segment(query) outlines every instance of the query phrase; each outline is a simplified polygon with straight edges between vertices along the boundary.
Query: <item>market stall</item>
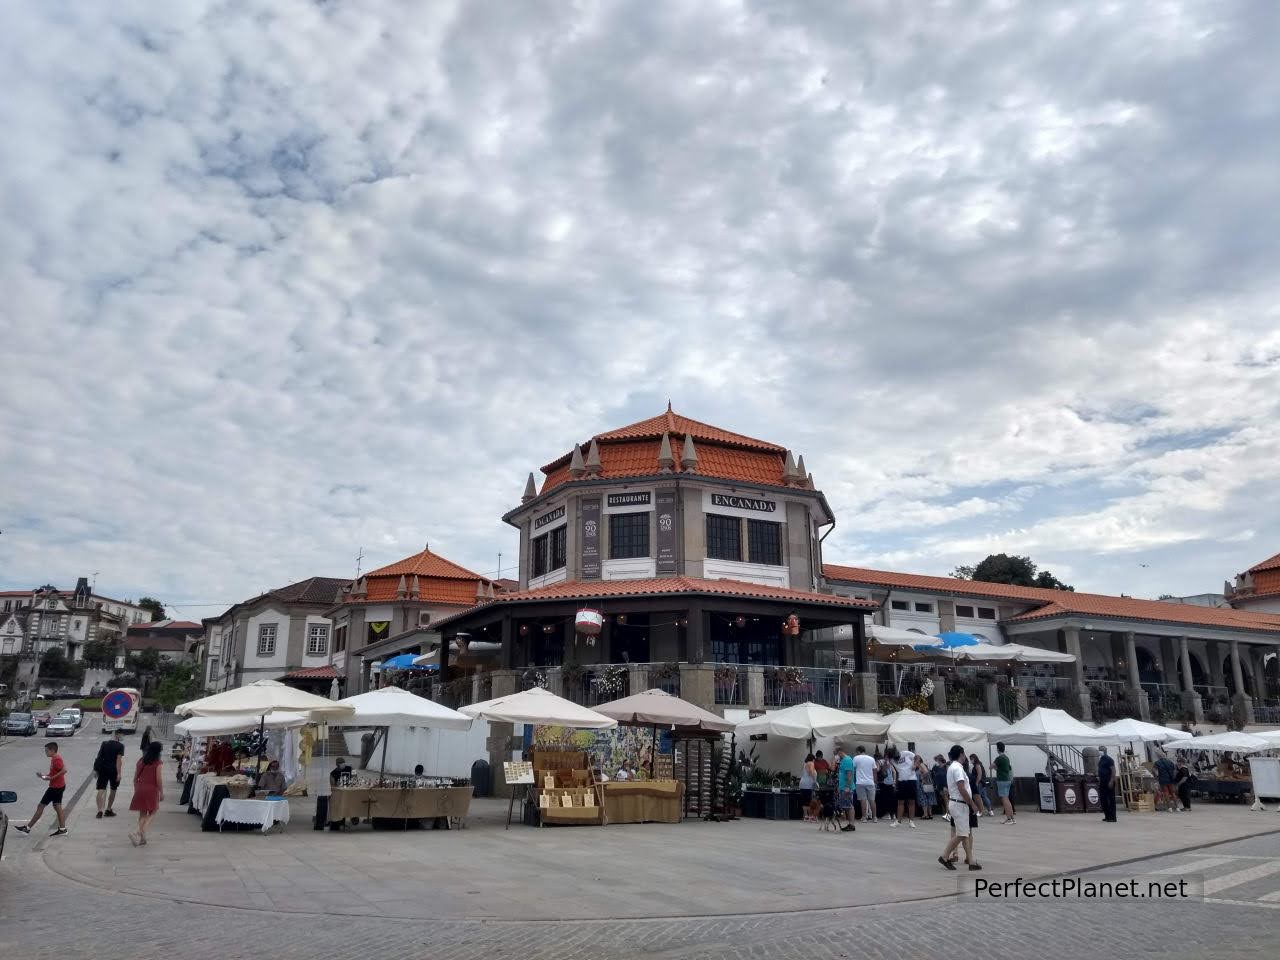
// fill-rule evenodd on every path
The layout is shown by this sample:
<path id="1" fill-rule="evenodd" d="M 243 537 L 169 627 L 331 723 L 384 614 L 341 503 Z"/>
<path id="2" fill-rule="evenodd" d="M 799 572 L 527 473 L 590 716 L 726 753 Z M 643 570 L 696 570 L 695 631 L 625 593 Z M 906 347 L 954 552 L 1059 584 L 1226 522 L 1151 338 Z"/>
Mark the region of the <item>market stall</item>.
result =
<path id="1" fill-rule="evenodd" d="M 526 819 L 535 819 L 539 823 L 603 823 L 602 798 L 593 772 L 586 763 L 586 754 L 578 751 L 535 750 L 529 761 L 533 764 L 531 782 L 519 784 L 526 806 Z M 460 712 L 468 716 L 493 722 L 565 727 L 577 729 L 609 729 L 617 726 L 616 720 L 540 688 L 533 689 L 462 707 Z M 518 790 L 513 788 L 506 823 L 509 829 Z M 600 813 L 587 807 L 601 807 Z"/>
<path id="2" fill-rule="evenodd" d="M 327 821 L 331 829 L 357 825 L 362 822 L 377 824 L 378 820 L 398 822 L 402 830 L 414 822 L 431 821 L 447 826 L 451 820 L 465 818 L 469 812 L 472 790 L 470 782 L 453 778 L 395 775 L 388 777 L 385 770 L 387 737 L 390 727 L 421 727 L 462 731 L 469 730 L 473 722 L 471 718 L 440 704 L 394 686 L 388 686 L 337 701 L 351 710 L 349 715 L 332 722 L 335 726 L 376 728 L 382 739 L 382 758 L 377 776 L 353 773 L 344 776 L 332 787 L 327 806 Z"/>
<path id="3" fill-rule="evenodd" d="M 1149 766 L 1145 765 L 1133 749 L 1135 744 L 1159 744 L 1191 737 L 1190 733 L 1170 727 L 1130 718 L 1117 720 L 1098 728 L 1097 733 L 1108 735 L 1115 742 L 1130 744 L 1128 751 L 1116 759 L 1117 771 L 1118 796 L 1128 811 L 1153 812 L 1155 808 L 1154 790 L 1155 778 Z"/>
<path id="4" fill-rule="evenodd" d="M 1089 727 L 1062 710 L 1041 707 L 1034 709 L 1011 727 L 989 733 L 989 740 L 1004 742 L 1007 746 L 1030 745 L 1046 748 L 1053 765 L 1052 746 L 1102 746 L 1115 743 L 1115 738 Z M 1063 813 L 1085 812 L 1087 791 L 1090 786 L 1097 787 L 1096 777 L 1090 778 L 1061 769 L 1055 769 L 1052 775 L 1042 773 L 1036 775 L 1040 812 Z"/>
<path id="5" fill-rule="evenodd" d="M 605 813 L 609 823 L 630 823 L 652 821 L 672 823 L 682 820 L 685 785 L 674 778 L 676 743 L 680 740 L 719 734 L 734 730 L 734 724 L 698 706 L 659 689 L 651 689 L 595 707 L 596 711 L 617 721 L 620 725 L 649 728 L 653 731 L 648 780 L 606 782 L 603 786 Z M 657 779 L 658 731 L 669 731 L 672 742 L 672 777 Z"/>
<path id="6" fill-rule="evenodd" d="M 1214 735 L 1190 737 L 1167 744 L 1165 749 L 1181 752 L 1201 753 L 1217 756 L 1217 763 L 1208 770 L 1200 769 L 1195 772 L 1195 792 L 1209 799 L 1223 801 L 1242 801 L 1251 796 L 1255 796 L 1254 809 L 1262 809 L 1261 802 L 1257 798 L 1250 766 L 1238 758 L 1270 751 L 1280 745 L 1269 736 L 1260 736 L 1238 731 L 1227 731 Z"/>

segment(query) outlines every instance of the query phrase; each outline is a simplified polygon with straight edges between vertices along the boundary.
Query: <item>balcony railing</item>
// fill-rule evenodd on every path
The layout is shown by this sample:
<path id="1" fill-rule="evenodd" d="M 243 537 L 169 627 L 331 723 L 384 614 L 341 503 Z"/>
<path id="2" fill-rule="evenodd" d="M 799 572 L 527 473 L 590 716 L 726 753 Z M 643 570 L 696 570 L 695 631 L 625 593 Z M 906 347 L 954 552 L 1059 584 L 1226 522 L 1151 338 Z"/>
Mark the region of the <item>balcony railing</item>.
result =
<path id="1" fill-rule="evenodd" d="M 563 696 L 581 705 L 590 707 L 628 696 L 630 691 L 628 666 L 624 664 L 609 664 L 589 667 L 562 667 Z"/>
<path id="2" fill-rule="evenodd" d="M 783 667 L 763 667 L 764 705 L 766 709 L 789 706 L 809 701 L 822 705 L 842 709 L 860 708 L 862 704 L 861 687 L 856 674 L 851 671 L 830 668 Z"/>
<path id="3" fill-rule="evenodd" d="M 749 701 L 747 670 L 745 665 L 717 663 L 713 665 L 714 693 L 716 704 L 731 705 L 747 705 Z"/>
<path id="4" fill-rule="evenodd" d="M 1021 678 L 1032 682 L 1020 685 L 1025 689 L 1029 709 L 1042 707 L 1065 710 L 1073 715 L 1079 716 L 1080 710 L 1078 698 L 1071 696 L 1072 683 L 1068 677 L 1042 677 Z"/>
<path id="5" fill-rule="evenodd" d="M 1255 722 L 1265 724 L 1280 724 L 1280 699 L 1267 699 L 1265 700 L 1254 700 L 1253 707 Z"/>
<path id="6" fill-rule="evenodd" d="M 1085 682 L 1090 694 L 1091 710 L 1095 721 L 1107 721 L 1119 719 L 1137 718 L 1140 712 L 1132 690 L 1127 683 L 1120 681 L 1090 680 Z"/>
<path id="7" fill-rule="evenodd" d="M 681 689 L 681 682 L 679 664 L 675 662 L 652 662 L 646 663 L 631 664 L 632 667 L 645 670 L 647 674 L 647 684 L 649 688 L 656 688 L 679 698 Z"/>

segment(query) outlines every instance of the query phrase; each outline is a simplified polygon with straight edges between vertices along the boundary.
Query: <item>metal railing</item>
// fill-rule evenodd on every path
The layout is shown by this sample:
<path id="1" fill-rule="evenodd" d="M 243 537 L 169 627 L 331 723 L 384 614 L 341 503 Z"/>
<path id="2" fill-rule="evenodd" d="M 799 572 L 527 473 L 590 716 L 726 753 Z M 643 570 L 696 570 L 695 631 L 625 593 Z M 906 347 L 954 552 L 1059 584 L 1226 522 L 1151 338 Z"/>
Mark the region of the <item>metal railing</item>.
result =
<path id="1" fill-rule="evenodd" d="M 713 665 L 713 672 L 715 703 L 726 705 L 747 705 L 749 701 L 747 670 L 745 665 L 718 663 Z"/>
<path id="2" fill-rule="evenodd" d="M 1133 690 L 1125 682 L 1105 681 L 1087 681 L 1086 685 L 1089 692 L 1092 715 L 1095 721 L 1106 721 L 1139 717 L 1140 712 Z"/>
<path id="3" fill-rule="evenodd" d="M 766 708 L 796 705 L 808 701 L 840 709 L 850 709 L 862 707 L 861 686 L 854 671 L 820 667 L 763 667 L 764 704 Z"/>
<path id="4" fill-rule="evenodd" d="M 681 681 L 679 662 L 651 662 L 631 664 L 632 668 L 640 668 L 646 670 L 648 687 L 660 689 L 669 694 L 680 697 Z"/>
<path id="5" fill-rule="evenodd" d="M 594 706 L 624 697 L 629 695 L 629 672 L 627 664 L 606 664 L 589 666 L 562 668 L 563 697 L 583 706 Z"/>
<path id="6" fill-rule="evenodd" d="M 946 705 L 949 712 L 985 713 L 987 709 L 985 684 L 975 679 L 959 676 L 949 676 L 945 682 Z"/>
<path id="7" fill-rule="evenodd" d="M 1264 700 L 1254 700 L 1253 709 L 1255 722 L 1269 724 L 1280 724 L 1280 699 L 1268 699 Z"/>
<path id="8" fill-rule="evenodd" d="M 1018 684 L 1025 691 L 1029 709 L 1040 707 L 1062 709 L 1077 717 L 1080 712 L 1080 705 L 1077 697 L 1071 696 L 1072 685 L 1069 678 L 1057 677 L 1030 677 L 1031 684 Z"/>

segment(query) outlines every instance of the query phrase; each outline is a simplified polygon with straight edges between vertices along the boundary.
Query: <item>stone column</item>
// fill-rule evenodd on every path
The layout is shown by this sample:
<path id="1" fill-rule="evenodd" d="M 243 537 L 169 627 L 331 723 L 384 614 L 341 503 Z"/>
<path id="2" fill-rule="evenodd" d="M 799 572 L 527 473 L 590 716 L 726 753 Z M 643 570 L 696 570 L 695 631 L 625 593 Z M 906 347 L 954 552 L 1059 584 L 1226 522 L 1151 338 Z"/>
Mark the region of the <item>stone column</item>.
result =
<path id="1" fill-rule="evenodd" d="M 1226 682 L 1223 667 L 1223 660 L 1222 645 L 1220 641 L 1212 640 L 1206 642 L 1206 655 L 1209 660 L 1210 674 L 1210 682 L 1217 687 L 1226 687 Z"/>
<path id="2" fill-rule="evenodd" d="M 1149 699 L 1141 686 L 1141 678 L 1138 664 L 1135 634 L 1130 631 L 1123 634 L 1124 649 L 1124 656 L 1130 696 L 1134 703 L 1138 712 L 1138 718 L 1145 721 L 1149 721 L 1151 712 Z"/>
<path id="3" fill-rule="evenodd" d="M 1251 658 L 1251 664 L 1253 668 L 1254 680 L 1254 699 L 1267 699 L 1269 695 L 1265 679 L 1265 648 L 1259 645 L 1250 646 Z"/>
<path id="4" fill-rule="evenodd" d="M 712 712 L 718 712 L 715 697 L 714 671 L 711 665 L 687 663 L 679 663 L 682 698 Z"/>
<path id="5" fill-rule="evenodd" d="M 1068 627 L 1063 630 L 1065 652 L 1072 654 L 1075 658 L 1075 662 L 1069 665 L 1069 676 L 1072 682 L 1073 694 L 1079 701 L 1082 721 L 1091 721 L 1092 713 L 1089 692 L 1084 680 L 1084 669 L 1082 651 L 1078 627 Z"/>
<path id="6" fill-rule="evenodd" d="M 1162 636 L 1159 640 L 1161 674 L 1163 683 L 1177 686 L 1177 669 L 1176 662 L 1177 656 L 1173 638 Z"/>
<path id="7" fill-rule="evenodd" d="M 877 675 L 873 672 L 863 672 L 856 674 L 856 681 L 859 685 L 861 701 L 859 705 L 863 711 L 879 712 L 878 699 L 878 688 Z"/>
<path id="8" fill-rule="evenodd" d="M 1252 698 L 1244 693 L 1244 686 L 1240 652 L 1238 640 L 1234 639 L 1230 640 L 1230 654 L 1232 674 L 1236 692 L 1232 699 L 1233 710 L 1246 725 L 1254 722 Z"/>
<path id="9" fill-rule="evenodd" d="M 765 706 L 764 671 L 764 667 L 760 665 L 748 665 L 746 669 L 747 673 L 747 705 L 750 710 L 763 710 Z"/>
<path id="10" fill-rule="evenodd" d="M 512 695 L 518 691 L 519 686 L 518 682 L 521 672 L 514 670 L 496 670 L 491 672 L 491 698 L 495 698 Z"/>
<path id="11" fill-rule="evenodd" d="M 940 676 L 933 677 L 934 688 L 931 707 L 935 713 L 947 713 L 946 680 Z"/>
<path id="12" fill-rule="evenodd" d="M 1189 648 L 1189 638 L 1184 635 L 1179 638 L 1179 653 L 1182 671 L 1182 697 L 1184 712 L 1189 713 L 1195 723 L 1204 723 L 1203 707 L 1201 699 L 1194 689 Z"/>
<path id="13" fill-rule="evenodd" d="M 628 664 L 628 673 L 629 695 L 640 693 L 648 689 L 650 685 L 649 680 L 649 668 L 646 666 L 641 666 L 634 664 Z"/>
<path id="14" fill-rule="evenodd" d="M 546 671 L 548 690 L 558 696 L 564 696 L 563 672 L 562 667 L 550 667 Z"/>
<path id="15" fill-rule="evenodd" d="M 986 682 L 984 685 L 984 690 L 987 713 L 994 715 L 1000 715 L 999 685 L 994 682 Z"/>

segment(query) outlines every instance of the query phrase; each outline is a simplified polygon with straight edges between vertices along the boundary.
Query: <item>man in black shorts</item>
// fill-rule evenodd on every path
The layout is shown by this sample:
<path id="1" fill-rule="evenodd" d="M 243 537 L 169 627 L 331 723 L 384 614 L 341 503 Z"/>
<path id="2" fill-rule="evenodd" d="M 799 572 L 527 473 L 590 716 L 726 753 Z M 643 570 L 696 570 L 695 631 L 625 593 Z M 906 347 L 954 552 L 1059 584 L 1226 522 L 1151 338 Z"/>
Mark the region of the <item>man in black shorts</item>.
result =
<path id="1" fill-rule="evenodd" d="M 123 744 L 121 731 L 116 730 L 110 739 L 102 743 L 94 765 L 96 776 L 96 788 L 97 818 L 117 816 L 112 809 L 121 778 L 122 762 L 125 749 Z"/>
<path id="2" fill-rule="evenodd" d="M 50 763 L 49 773 L 37 773 L 39 778 L 48 782 L 48 786 L 35 810 L 33 815 L 26 824 L 15 828 L 17 832 L 29 834 L 32 828 L 39 820 L 46 806 L 52 805 L 57 816 L 58 826 L 49 836 L 66 836 L 65 817 L 62 803 L 66 781 L 66 771 L 64 761 L 58 754 L 58 744 L 54 742 L 45 743 L 45 751 Z"/>

